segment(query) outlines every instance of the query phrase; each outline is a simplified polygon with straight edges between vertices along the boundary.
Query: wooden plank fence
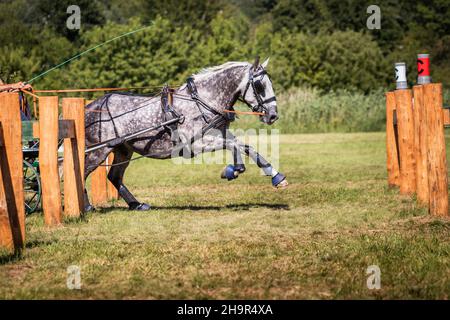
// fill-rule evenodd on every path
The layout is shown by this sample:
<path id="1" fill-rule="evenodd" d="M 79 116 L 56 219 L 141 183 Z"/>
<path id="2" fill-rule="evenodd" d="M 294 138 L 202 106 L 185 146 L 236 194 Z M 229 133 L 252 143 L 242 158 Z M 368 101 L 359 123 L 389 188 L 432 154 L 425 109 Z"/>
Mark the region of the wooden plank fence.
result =
<path id="1" fill-rule="evenodd" d="M 412 89 L 400 89 L 386 94 L 386 143 L 388 182 L 389 186 L 399 186 L 401 194 L 408 195 L 417 194 L 417 199 L 420 204 L 428 207 L 430 214 L 437 216 L 448 216 L 448 178 L 444 126 L 450 124 L 450 115 L 448 109 L 443 109 L 442 90 L 442 84 L 430 83 L 416 86 Z"/>
<path id="2" fill-rule="evenodd" d="M 42 206 L 45 224 L 50 227 L 62 225 L 64 217 L 79 218 L 84 212 L 84 198 L 85 124 L 85 100 L 81 98 L 63 98 L 61 102 L 63 119 L 59 119 L 60 99 L 56 96 L 43 96 L 38 99 L 39 109 L 39 121 L 33 123 L 33 136 L 39 139 L 39 163 L 42 186 Z M 13 252 L 21 251 L 24 247 L 25 241 L 25 216 L 23 182 L 22 125 L 20 114 L 19 95 L 15 93 L 0 93 L 0 100 L 0 164 L 0 248 Z M 108 167 L 100 167 L 97 173 L 92 178 L 92 194 L 102 193 L 102 197 L 95 202 L 104 204 L 109 200 L 119 199 L 117 191 L 107 179 Z M 64 207 L 62 201 L 60 168 L 61 164 L 58 158 L 59 143 L 60 139 L 64 139 L 63 176 Z M 111 164 L 114 156 L 110 155 L 105 163 Z"/>

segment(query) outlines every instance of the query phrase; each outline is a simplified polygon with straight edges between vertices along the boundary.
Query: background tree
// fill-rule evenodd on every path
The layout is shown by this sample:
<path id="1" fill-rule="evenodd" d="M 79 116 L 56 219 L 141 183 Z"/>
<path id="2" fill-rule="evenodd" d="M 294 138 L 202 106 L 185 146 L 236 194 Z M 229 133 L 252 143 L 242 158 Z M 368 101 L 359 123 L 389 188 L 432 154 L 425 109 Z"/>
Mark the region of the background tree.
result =
<path id="1" fill-rule="evenodd" d="M 156 22 L 149 30 L 112 43 L 83 57 L 77 62 L 36 82 L 36 86 L 80 85 L 162 83 L 168 81 L 180 81 L 189 74 L 205 66 L 218 64 L 230 60 L 251 60 L 257 55 L 272 57 L 271 67 L 276 87 L 283 89 L 299 86 L 317 87 L 323 92 L 346 87 L 366 93 L 379 87 L 392 88 L 392 66 L 395 61 L 406 61 L 409 68 L 409 82 L 415 82 L 415 61 L 417 53 L 426 52 L 431 54 L 433 79 L 450 85 L 450 3 L 445 0 L 419 0 L 413 3 L 405 0 L 380 0 L 378 4 L 382 12 L 381 30 L 368 30 L 366 24 L 368 3 L 362 0 L 339 1 L 335 0 L 202 0 L 78 0 L 82 15 L 82 30 L 72 31 L 66 28 L 68 0 L 0 0 L 0 50 L 3 54 L 0 77 L 25 79 L 58 63 L 79 52 L 134 28 Z M 349 78 L 347 69 L 354 74 Z"/>

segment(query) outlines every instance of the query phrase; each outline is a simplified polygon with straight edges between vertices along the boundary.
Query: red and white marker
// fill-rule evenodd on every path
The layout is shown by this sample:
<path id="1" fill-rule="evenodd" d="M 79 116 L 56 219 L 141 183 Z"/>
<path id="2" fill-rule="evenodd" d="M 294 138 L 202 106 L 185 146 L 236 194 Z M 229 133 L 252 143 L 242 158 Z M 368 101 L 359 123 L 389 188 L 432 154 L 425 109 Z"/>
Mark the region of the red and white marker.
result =
<path id="1" fill-rule="evenodd" d="M 431 83 L 431 79 L 429 67 L 429 54 L 418 54 L 417 62 L 418 76 L 418 84 L 423 85 L 421 84 L 426 84 Z"/>

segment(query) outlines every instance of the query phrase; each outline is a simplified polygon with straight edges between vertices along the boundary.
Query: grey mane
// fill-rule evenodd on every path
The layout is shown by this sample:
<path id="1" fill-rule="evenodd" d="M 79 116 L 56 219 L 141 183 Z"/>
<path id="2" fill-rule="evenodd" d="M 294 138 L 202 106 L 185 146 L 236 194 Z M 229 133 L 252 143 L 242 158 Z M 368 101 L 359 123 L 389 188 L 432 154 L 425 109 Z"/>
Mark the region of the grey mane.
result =
<path id="1" fill-rule="evenodd" d="M 218 66 L 215 66 L 201 69 L 199 72 L 192 74 L 192 77 L 196 80 L 200 80 L 205 77 L 208 77 L 214 74 L 214 73 L 221 72 L 228 69 L 236 67 L 242 67 L 242 68 L 250 66 L 251 64 L 247 62 L 241 62 L 231 61 L 233 62 L 228 62 Z"/>
<path id="2" fill-rule="evenodd" d="M 193 81 L 199 82 L 208 79 L 212 76 L 216 75 L 216 74 L 232 68 L 238 67 L 245 68 L 251 66 L 251 64 L 247 62 L 231 61 L 218 66 L 211 66 L 213 67 L 204 68 L 197 72 L 192 74 L 191 77 L 195 80 Z M 183 90 L 186 88 L 186 84 L 184 84 L 178 89 Z"/>

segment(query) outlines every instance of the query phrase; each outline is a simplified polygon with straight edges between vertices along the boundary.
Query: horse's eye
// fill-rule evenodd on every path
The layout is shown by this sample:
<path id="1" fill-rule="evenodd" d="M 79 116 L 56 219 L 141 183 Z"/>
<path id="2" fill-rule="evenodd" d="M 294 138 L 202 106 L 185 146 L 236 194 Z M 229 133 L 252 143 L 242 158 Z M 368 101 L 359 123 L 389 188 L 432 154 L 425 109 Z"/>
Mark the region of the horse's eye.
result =
<path id="1" fill-rule="evenodd" d="M 265 94 L 265 90 L 264 86 L 260 80 L 258 80 L 254 82 L 255 89 L 256 93 L 264 96 Z"/>

